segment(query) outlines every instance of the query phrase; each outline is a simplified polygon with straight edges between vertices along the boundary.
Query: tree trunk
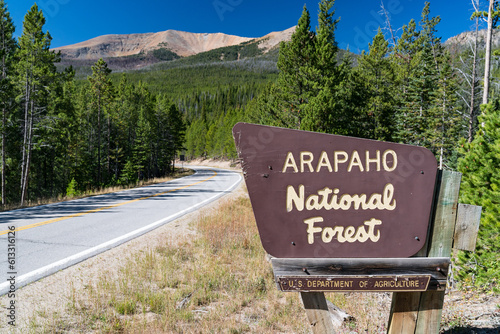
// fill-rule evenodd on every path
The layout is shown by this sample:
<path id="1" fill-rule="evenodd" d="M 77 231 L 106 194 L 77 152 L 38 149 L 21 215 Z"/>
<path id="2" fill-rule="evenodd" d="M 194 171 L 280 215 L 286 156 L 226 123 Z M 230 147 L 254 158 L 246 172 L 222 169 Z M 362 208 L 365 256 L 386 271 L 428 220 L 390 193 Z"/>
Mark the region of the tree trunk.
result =
<path id="1" fill-rule="evenodd" d="M 29 122 L 30 121 L 29 114 L 30 87 L 29 82 L 29 75 L 30 74 L 26 73 L 25 92 L 25 107 L 23 139 L 22 155 L 21 168 L 21 198 L 20 205 L 23 206 L 24 204 L 25 196 L 26 192 L 25 192 L 27 181 L 25 175 L 26 175 L 27 163 L 28 150 L 29 132 L 30 127 Z"/>
<path id="2" fill-rule="evenodd" d="M 107 119 L 107 177 L 108 179 L 111 174 L 111 118 L 108 112 Z"/>
<path id="3" fill-rule="evenodd" d="M 6 169 L 5 167 L 6 163 L 6 134 L 5 136 L 6 129 L 5 131 L 6 123 L 6 108 L 4 107 L 2 111 L 2 147 L 1 152 L 2 156 L 1 183 L 1 193 L 2 191 L 1 200 L 2 205 L 3 207 L 6 203 L 6 175 L 5 177 Z"/>
<path id="4" fill-rule="evenodd" d="M 483 99 L 482 104 L 488 104 L 489 94 L 490 73 L 491 51 L 491 45 L 493 29 L 493 12 L 494 0 L 489 0 L 488 21 L 487 37 L 486 46 L 485 65 L 484 84 Z"/>
<path id="5" fill-rule="evenodd" d="M 3 101 L 2 116 L 2 143 L 1 152 L 2 158 L 1 165 L 2 163 L 1 174 L 1 203 L 3 207 L 6 203 L 6 175 L 5 177 L 6 170 L 6 166 L 5 168 L 6 162 L 6 114 L 7 112 L 6 107 L 7 101 Z M 6 79 L 6 58 L 5 53 L 2 58 L 2 79 Z M 5 50 L 5 38 L 3 38 L 3 50 Z"/>
<path id="6" fill-rule="evenodd" d="M 476 27 L 474 40 L 473 63 L 472 75 L 471 86 L 471 99 L 469 116 L 468 141 L 470 144 L 473 139 L 473 130 L 475 115 L 475 100 L 476 78 L 477 54 L 478 37 L 479 23 L 479 19 L 480 18 L 476 17 Z"/>
<path id="7" fill-rule="evenodd" d="M 101 97 L 99 93 L 98 96 L 98 122 L 97 126 L 98 144 L 98 157 L 97 155 L 98 164 L 97 168 L 98 168 L 97 182 L 99 188 L 101 185 Z"/>
<path id="8" fill-rule="evenodd" d="M 33 129 L 33 123 L 34 105 L 34 101 L 31 100 L 29 104 L 29 113 L 27 127 L 25 130 L 27 134 L 26 138 L 27 144 L 25 148 L 26 152 L 26 157 L 24 169 L 24 173 L 22 177 L 23 182 L 21 192 L 21 206 L 23 206 L 27 198 L 29 175 L 31 161 L 31 157 L 33 141 L 32 137 Z"/>

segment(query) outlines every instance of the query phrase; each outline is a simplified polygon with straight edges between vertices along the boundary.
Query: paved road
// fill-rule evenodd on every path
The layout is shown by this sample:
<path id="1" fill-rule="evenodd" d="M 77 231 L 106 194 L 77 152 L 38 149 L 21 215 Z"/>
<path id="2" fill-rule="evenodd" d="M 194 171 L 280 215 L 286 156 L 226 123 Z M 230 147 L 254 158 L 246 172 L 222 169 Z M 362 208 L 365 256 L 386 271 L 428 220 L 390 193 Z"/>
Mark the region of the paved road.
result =
<path id="1" fill-rule="evenodd" d="M 18 288 L 70 266 L 134 238 L 172 221 L 209 203 L 233 190 L 241 180 L 240 173 L 213 168 L 189 166 L 197 172 L 193 175 L 165 183 L 72 201 L 32 208 L 0 213 L 0 295 L 6 294 L 11 288 L 11 282 Z M 8 232 L 15 227 L 15 234 Z"/>

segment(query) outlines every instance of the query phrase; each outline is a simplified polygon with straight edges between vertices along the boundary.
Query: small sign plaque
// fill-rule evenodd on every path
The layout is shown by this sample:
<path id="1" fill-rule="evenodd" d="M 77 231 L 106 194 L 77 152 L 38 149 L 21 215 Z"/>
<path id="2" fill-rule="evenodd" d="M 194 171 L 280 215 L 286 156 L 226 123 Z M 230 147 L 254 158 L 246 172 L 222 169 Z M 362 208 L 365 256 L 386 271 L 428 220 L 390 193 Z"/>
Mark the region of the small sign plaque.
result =
<path id="1" fill-rule="evenodd" d="M 430 275 L 421 275 L 419 276 L 411 275 L 405 276 L 379 276 L 365 277 L 347 276 L 343 277 L 327 276 L 277 276 L 279 286 L 282 291 L 323 292 L 408 292 L 427 291 L 431 277 Z"/>

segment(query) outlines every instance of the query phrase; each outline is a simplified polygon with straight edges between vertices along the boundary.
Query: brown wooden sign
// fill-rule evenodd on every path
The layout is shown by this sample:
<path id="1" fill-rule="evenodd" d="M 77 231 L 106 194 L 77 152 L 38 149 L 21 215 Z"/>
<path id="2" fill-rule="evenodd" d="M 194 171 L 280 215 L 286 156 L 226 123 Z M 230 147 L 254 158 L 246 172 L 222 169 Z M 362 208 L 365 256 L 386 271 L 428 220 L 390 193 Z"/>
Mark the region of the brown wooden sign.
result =
<path id="1" fill-rule="evenodd" d="M 293 277 L 289 276 L 283 277 L 277 277 L 277 281 L 281 291 L 324 292 L 396 292 L 406 292 L 427 291 L 431 278 L 430 274 L 425 276 L 380 276 L 364 277 L 348 276 L 344 277 L 326 276 L 299 276 Z"/>
<path id="2" fill-rule="evenodd" d="M 278 258 L 404 258 L 416 254 L 426 242 L 437 169 L 436 159 L 430 151 L 421 147 L 332 135 L 249 124 L 239 123 L 232 129 L 263 246 L 268 253 Z"/>

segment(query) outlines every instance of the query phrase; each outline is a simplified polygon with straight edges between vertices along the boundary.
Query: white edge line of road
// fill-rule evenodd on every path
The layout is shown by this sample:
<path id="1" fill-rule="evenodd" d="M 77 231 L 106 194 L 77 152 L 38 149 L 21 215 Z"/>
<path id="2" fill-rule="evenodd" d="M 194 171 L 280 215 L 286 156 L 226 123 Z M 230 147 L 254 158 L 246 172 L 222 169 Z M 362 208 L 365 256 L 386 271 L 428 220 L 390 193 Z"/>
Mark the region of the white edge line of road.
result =
<path id="1" fill-rule="evenodd" d="M 233 190 L 240 184 L 242 177 L 240 173 L 234 172 L 239 176 L 238 181 L 233 184 L 228 188 L 213 196 L 199 203 L 174 214 L 159 220 L 148 225 L 106 242 L 51 264 L 15 278 L 15 290 L 55 273 L 58 271 L 69 267 L 117 246 L 153 230 L 167 222 L 175 220 L 188 213 L 192 212 L 201 207 L 225 195 Z M 11 284 L 8 278 L 6 282 L 0 284 L 0 297 L 10 292 Z"/>

